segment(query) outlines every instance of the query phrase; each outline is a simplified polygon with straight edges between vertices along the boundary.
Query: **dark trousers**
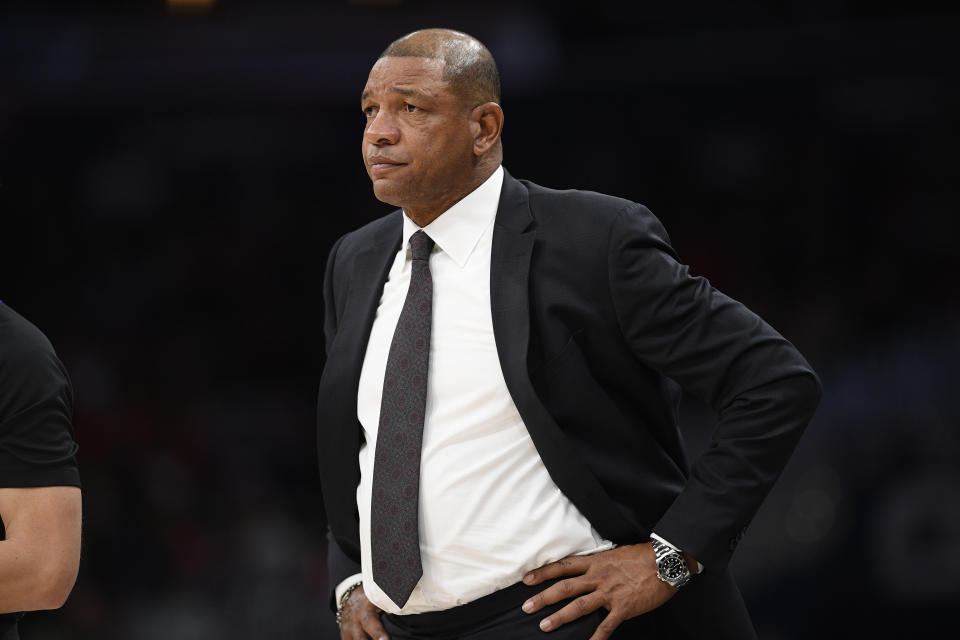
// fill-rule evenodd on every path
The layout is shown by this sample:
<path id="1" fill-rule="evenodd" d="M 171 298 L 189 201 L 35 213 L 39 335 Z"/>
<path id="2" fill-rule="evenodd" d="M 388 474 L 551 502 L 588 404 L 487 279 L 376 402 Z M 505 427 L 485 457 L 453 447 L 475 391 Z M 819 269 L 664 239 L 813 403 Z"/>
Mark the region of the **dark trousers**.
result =
<path id="1" fill-rule="evenodd" d="M 0 615 L 0 640 L 19 640 L 18 627 L 18 621 L 23 617 L 24 613 L 10 613 Z"/>
<path id="2" fill-rule="evenodd" d="M 588 640 L 607 613 L 603 608 L 549 632 L 539 630 L 539 622 L 570 602 L 566 600 L 531 614 L 524 613 L 520 608 L 527 599 L 548 587 L 552 582 L 532 587 L 520 583 L 465 605 L 444 611 L 402 616 L 383 614 L 382 620 L 386 630 L 393 640 Z M 705 572 L 695 578 L 675 596 L 660 608 L 622 623 L 612 636 L 614 640 L 660 640 L 664 638 L 675 640 L 756 640 L 757 636 L 740 594 L 727 569 L 714 573 Z"/>
<path id="3" fill-rule="evenodd" d="M 588 640 L 603 618 L 602 613 L 596 612 L 568 624 L 548 634 L 540 630 L 538 626 L 540 620 L 559 608 L 560 604 L 555 606 L 534 614 L 526 614 L 516 607 L 486 620 L 475 629 L 440 634 L 436 634 L 413 630 L 393 620 L 402 616 L 383 615 L 384 626 L 392 640 L 522 640 L 540 637 L 544 640 Z"/>
<path id="4" fill-rule="evenodd" d="M 588 640 L 607 612 L 602 610 L 573 621 L 547 634 L 539 629 L 540 621 L 565 606 L 570 601 L 563 601 L 532 614 L 523 613 L 521 606 L 527 599 L 545 589 L 555 581 L 532 587 L 520 583 L 470 603 L 445 611 L 401 616 L 385 614 L 381 616 L 385 628 L 392 640 L 522 640 L 530 638 L 541 638 L 545 640 Z"/>

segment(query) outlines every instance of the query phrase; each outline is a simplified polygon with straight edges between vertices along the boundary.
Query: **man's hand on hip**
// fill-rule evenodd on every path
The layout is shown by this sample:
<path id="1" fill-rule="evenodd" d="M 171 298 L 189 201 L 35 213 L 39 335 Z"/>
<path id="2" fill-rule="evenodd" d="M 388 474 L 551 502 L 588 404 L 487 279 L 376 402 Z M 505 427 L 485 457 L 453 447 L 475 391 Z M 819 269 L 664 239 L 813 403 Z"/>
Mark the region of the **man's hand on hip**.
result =
<path id="1" fill-rule="evenodd" d="M 377 640 L 389 640 L 389 636 L 386 632 L 381 622 L 380 617 L 381 610 L 368 600 L 361 585 L 352 591 L 341 611 L 340 635 L 342 640 L 366 640 L 370 638 Z"/>
<path id="2" fill-rule="evenodd" d="M 528 573 L 523 580 L 526 585 L 535 585 L 551 579 L 570 575 L 529 599 L 523 606 L 525 613 L 532 614 L 546 606 L 571 598 L 575 598 L 560 610 L 541 621 L 540 628 L 545 631 L 552 631 L 571 621 L 605 607 L 610 612 L 589 640 L 606 640 L 623 621 L 656 609 L 676 594 L 677 589 L 658 579 L 656 559 L 650 543 L 624 546 L 587 556 L 571 556 L 549 564 Z"/>

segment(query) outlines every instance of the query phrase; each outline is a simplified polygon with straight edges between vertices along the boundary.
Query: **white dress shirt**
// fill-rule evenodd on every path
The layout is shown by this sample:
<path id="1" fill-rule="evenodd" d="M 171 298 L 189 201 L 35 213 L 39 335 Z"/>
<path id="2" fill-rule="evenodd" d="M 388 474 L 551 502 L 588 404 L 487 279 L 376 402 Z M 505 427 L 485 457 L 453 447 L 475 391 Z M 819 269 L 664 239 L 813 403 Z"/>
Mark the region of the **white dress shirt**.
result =
<path id="1" fill-rule="evenodd" d="M 423 575 L 402 611 L 377 586 L 372 577 L 370 537 L 371 489 L 384 374 L 389 348 L 407 291 L 410 277 L 409 237 L 419 228 L 404 214 L 401 246 L 389 271 L 368 343 L 359 384 L 357 411 L 366 441 L 359 454 L 361 478 L 357 491 L 363 573 L 344 581 L 338 591 L 362 578 L 367 598 L 386 612 L 407 614 L 447 609 L 473 600 L 520 581 L 527 571 L 572 554 L 585 554 L 611 548 L 550 478 L 505 385 L 493 332 L 490 304 L 490 268 L 493 225 L 503 180 L 502 167 L 485 182 L 423 229 L 437 243 L 429 260 L 433 286 L 433 313 L 421 465 L 419 525 Z"/>

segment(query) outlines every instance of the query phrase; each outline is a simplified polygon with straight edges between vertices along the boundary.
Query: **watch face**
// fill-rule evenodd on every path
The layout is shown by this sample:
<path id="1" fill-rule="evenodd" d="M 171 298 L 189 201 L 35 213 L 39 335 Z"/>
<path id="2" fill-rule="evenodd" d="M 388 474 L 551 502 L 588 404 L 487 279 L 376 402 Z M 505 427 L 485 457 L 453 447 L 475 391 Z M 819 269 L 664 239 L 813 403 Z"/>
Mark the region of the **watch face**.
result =
<path id="1" fill-rule="evenodd" d="M 678 554 L 672 554 L 662 558 L 658 564 L 659 572 L 663 579 L 670 581 L 678 580 L 688 575 L 688 570 L 684 559 Z"/>

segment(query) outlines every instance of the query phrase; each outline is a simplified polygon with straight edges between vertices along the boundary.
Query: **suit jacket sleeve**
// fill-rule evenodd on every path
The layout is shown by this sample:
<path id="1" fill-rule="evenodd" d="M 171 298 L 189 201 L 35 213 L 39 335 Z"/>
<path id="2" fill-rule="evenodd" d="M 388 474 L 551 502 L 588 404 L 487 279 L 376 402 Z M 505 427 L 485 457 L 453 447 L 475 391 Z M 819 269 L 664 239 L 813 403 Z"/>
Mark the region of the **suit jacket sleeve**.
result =
<path id="1" fill-rule="evenodd" d="M 337 611 L 336 593 L 336 589 L 338 585 L 349 577 L 361 573 L 361 566 L 346 555 L 336 541 L 332 533 L 328 532 L 327 538 L 328 542 L 328 556 L 329 584 L 330 591 L 329 602 L 332 611 Z"/>
<path id="2" fill-rule="evenodd" d="M 621 211 L 611 229 L 608 258 L 609 283 L 617 320 L 633 355 L 646 364 L 678 382 L 681 387 L 708 402 L 719 418 L 706 452 L 693 463 L 687 484 L 653 529 L 704 564 L 707 571 L 726 566 L 744 529 L 779 476 L 816 407 L 822 391 L 816 374 L 794 346 L 745 306 L 719 292 L 704 278 L 691 276 L 687 266 L 680 263 L 660 222 L 642 205 L 631 205 Z"/>
<path id="3" fill-rule="evenodd" d="M 325 349 L 329 352 L 337 331 L 341 309 L 337 306 L 336 291 L 343 283 L 337 281 L 336 260 L 338 249 L 346 236 L 342 236 L 332 247 L 329 256 L 324 277 L 324 327 Z M 329 587 L 330 591 L 329 602 L 332 609 L 336 611 L 335 592 L 336 586 L 348 577 L 361 572 L 360 564 L 351 559 L 341 548 L 337 543 L 332 533 L 328 529 L 328 557 Z M 341 281 L 345 278 L 341 275 Z"/>
<path id="4" fill-rule="evenodd" d="M 335 242 L 330 251 L 324 275 L 323 297 L 324 301 L 324 327 L 325 349 L 328 352 L 336 334 L 341 310 L 336 305 L 336 271 L 335 266 L 337 254 L 340 246 L 346 236 L 342 236 Z"/>

